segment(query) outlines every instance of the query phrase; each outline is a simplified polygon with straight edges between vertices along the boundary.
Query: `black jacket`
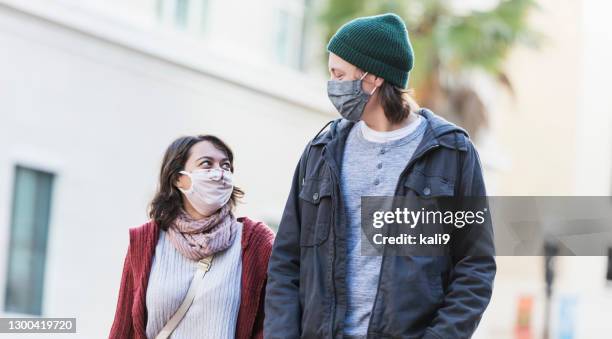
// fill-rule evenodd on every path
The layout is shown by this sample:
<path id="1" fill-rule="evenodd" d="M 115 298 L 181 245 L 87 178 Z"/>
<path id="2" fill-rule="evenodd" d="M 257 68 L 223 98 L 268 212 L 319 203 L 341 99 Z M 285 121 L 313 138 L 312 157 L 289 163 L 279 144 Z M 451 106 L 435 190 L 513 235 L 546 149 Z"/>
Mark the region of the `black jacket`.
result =
<path id="1" fill-rule="evenodd" d="M 279 227 L 269 265 L 265 307 L 264 338 L 342 338 L 343 324 L 346 308 L 346 218 L 340 193 L 339 174 L 346 139 L 354 123 L 338 118 L 330 128 L 309 143 L 297 166 L 288 200 Z M 441 256 L 383 256 L 379 284 L 368 328 L 368 338 L 436 338 L 443 339 L 471 337 L 491 297 L 496 267 L 494 256 L 465 256 L 461 257 Z M 428 125 L 421 142 L 398 180 L 395 196 L 439 197 L 448 196 L 486 196 L 478 154 L 465 131 L 428 110 L 423 109 L 418 112 L 426 119 Z M 490 224 L 482 241 L 485 247 L 493 248 L 493 235 Z"/>

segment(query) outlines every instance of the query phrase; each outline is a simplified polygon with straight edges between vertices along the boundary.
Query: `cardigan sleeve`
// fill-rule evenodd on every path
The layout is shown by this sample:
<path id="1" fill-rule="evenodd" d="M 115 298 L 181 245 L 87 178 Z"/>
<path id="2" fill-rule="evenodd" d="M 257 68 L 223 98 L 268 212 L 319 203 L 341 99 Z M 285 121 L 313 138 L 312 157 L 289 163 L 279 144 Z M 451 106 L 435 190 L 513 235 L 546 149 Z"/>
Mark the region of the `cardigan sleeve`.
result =
<path id="1" fill-rule="evenodd" d="M 133 279 L 131 269 L 131 257 L 129 247 L 125 259 L 118 297 L 118 300 L 113 324 L 110 332 L 109 339 L 119 339 L 132 338 L 134 334 L 133 331 L 132 317 L 131 312 L 133 304 Z"/>
<path id="2" fill-rule="evenodd" d="M 259 228 L 259 244 L 257 252 L 261 262 L 261 266 L 265 276 L 260 293 L 260 300 L 255 321 L 253 335 L 253 339 L 264 339 L 264 330 L 263 332 L 265 315 L 265 296 L 267 281 L 267 274 L 268 264 L 272 249 L 272 245 L 274 240 L 275 235 L 269 227 L 263 224 Z"/>
<path id="3" fill-rule="evenodd" d="M 264 338 L 263 334 L 264 314 L 264 302 L 263 297 L 265 293 L 266 284 L 264 282 L 262 290 L 260 295 L 262 296 L 261 299 L 255 320 L 253 331 L 253 335 L 252 338 L 255 339 L 262 339 Z"/>

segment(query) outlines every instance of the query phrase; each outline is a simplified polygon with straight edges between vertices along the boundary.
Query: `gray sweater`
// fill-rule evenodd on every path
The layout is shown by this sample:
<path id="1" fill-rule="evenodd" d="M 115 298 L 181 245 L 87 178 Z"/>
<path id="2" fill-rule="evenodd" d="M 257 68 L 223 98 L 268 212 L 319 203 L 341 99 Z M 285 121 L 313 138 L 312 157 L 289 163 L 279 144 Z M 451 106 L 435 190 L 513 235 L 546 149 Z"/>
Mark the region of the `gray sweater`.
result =
<path id="1" fill-rule="evenodd" d="M 214 256 L 211 268 L 205 275 L 201 290 L 197 292 L 192 305 L 170 338 L 192 338 L 231 339 L 235 337 L 236 324 L 240 302 L 241 276 L 242 269 L 241 250 L 242 224 L 238 223 L 237 233 L 234 241 L 230 247 Z M 147 318 L 146 333 L 148 339 L 155 337 L 178 308 L 182 302 L 187 292 L 196 269 L 196 261 L 188 259 L 178 252 L 169 240 L 165 231 L 161 231 L 156 247 L 146 295 Z"/>
<path id="2" fill-rule="evenodd" d="M 345 205 L 348 224 L 347 229 L 347 308 L 344 331 L 345 335 L 352 338 L 365 338 L 370 316 L 377 290 L 382 256 L 362 256 L 360 243 L 361 239 L 361 196 L 393 196 L 399 176 L 409 161 L 421 140 L 426 128 L 426 121 L 421 116 L 419 120 L 400 130 L 384 133 L 372 131 L 360 122 L 353 127 L 347 139 L 341 169 L 341 185 L 342 197 Z"/>

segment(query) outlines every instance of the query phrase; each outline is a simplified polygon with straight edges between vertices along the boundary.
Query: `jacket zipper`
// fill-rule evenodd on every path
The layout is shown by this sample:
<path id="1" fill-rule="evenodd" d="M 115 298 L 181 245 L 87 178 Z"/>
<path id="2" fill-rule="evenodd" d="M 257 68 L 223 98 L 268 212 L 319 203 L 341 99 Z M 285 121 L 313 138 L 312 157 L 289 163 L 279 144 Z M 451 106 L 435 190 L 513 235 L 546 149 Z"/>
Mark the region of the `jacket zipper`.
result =
<path id="1" fill-rule="evenodd" d="M 377 288 L 373 305 L 372 306 L 371 312 L 366 332 L 366 337 L 369 337 L 370 330 L 373 319 L 375 307 L 378 300 L 379 295 L 380 285 L 382 278 L 383 269 L 386 256 L 387 247 L 385 246 L 383 249 L 383 254 L 379 271 L 379 275 L 377 284 Z M 413 163 L 425 154 L 434 149 L 439 147 L 439 144 L 434 144 L 418 154 L 411 159 L 399 176 L 398 181 L 395 192 L 396 196 L 399 189 L 400 178 L 403 178 L 406 174 L 407 170 L 413 165 Z"/>

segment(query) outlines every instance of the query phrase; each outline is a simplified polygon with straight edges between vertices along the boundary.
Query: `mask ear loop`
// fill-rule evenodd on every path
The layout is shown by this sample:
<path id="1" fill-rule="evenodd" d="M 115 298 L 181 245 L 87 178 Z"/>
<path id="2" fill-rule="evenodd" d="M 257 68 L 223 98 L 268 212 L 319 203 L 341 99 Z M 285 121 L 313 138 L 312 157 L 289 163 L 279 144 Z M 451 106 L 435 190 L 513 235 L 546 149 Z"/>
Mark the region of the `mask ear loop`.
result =
<path id="1" fill-rule="evenodd" d="M 366 76 L 367 76 L 369 72 L 365 72 L 360 79 L 361 82 Z M 369 94 L 370 96 L 374 94 L 374 93 L 378 87 L 374 87 L 374 88 Z"/>

